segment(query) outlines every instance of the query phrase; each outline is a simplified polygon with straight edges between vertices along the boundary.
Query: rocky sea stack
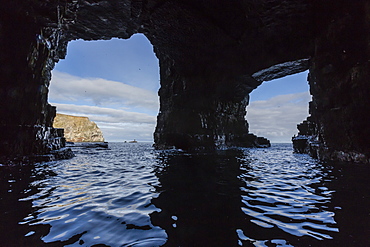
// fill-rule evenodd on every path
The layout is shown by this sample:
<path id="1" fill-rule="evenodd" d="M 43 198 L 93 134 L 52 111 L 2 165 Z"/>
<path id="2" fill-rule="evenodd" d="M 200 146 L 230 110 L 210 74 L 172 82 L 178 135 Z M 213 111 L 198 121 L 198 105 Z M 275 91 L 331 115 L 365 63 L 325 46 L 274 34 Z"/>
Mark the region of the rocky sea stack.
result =
<path id="1" fill-rule="evenodd" d="M 64 136 L 67 142 L 104 142 L 103 134 L 95 122 L 89 120 L 89 118 L 87 117 L 74 116 L 62 114 L 56 114 L 53 124 L 53 128 L 60 128 L 64 129 Z"/>

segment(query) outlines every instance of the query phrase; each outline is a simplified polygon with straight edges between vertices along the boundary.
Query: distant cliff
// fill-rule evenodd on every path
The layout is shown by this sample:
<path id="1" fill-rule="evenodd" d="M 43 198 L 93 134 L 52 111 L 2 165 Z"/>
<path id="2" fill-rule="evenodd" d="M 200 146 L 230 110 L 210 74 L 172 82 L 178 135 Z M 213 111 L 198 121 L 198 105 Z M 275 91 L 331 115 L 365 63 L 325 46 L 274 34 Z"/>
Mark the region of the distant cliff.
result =
<path id="1" fill-rule="evenodd" d="M 67 141 L 74 142 L 103 142 L 104 140 L 103 134 L 95 122 L 90 121 L 88 117 L 82 117 L 60 114 L 56 114 L 53 124 L 53 128 L 64 128 L 64 135 Z"/>

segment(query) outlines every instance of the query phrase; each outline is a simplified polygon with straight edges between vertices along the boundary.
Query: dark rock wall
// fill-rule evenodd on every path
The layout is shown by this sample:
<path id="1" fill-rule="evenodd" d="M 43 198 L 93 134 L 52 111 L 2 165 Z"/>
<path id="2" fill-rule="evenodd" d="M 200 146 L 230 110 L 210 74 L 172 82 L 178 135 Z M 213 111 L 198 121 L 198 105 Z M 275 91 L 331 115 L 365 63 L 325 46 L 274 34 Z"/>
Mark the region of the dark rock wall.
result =
<path id="1" fill-rule="evenodd" d="M 160 65 L 161 87 L 159 91 L 160 101 L 160 111 L 158 117 L 156 130 L 154 136 L 155 143 L 158 148 L 169 147 L 173 146 L 184 149 L 214 148 L 228 146 L 255 146 L 256 137 L 248 134 L 248 124 L 245 119 L 246 111 L 246 107 L 249 101 L 249 93 L 260 83 L 249 76 L 242 76 L 238 77 L 216 72 L 216 71 L 211 74 L 198 74 L 180 75 L 173 65 L 173 61 L 168 59 L 160 59 Z"/>
<path id="2" fill-rule="evenodd" d="M 315 152 L 325 159 L 335 159 L 339 153 L 344 157 L 355 156 L 354 160 L 366 160 L 369 152 L 369 116 L 369 87 L 367 82 L 369 77 L 369 1 L 325 0 L 257 0 L 220 1 L 202 0 L 130 0 L 16 0 L 8 1 L 2 0 L 0 6 L 0 76 L 1 117 L 0 156 L 6 157 L 48 153 L 64 146 L 60 135 L 50 127 L 56 110 L 46 102 L 51 71 L 57 61 L 65 56 L 67 43 L 71 40 L 81 38 L 87 40 L 109 39 L 113 37 L 126 38 L 137 32 L 145 34 L 154 46 L 154 50 L 160 61 L 161 87 L 159 92 L 161 105 L 154 137 L 157 147 L 176 146 L 180 148 L 188 148 L 230 146 L 258 146 L 258 142 L 267 142 L 248 133 L 248 124 L 244 118 L 250 92 L 262 82 L 305 70 L 310 66 L 310 81 L 312 97 L 310 122 L 315 132 L 311 139 L 315 141 Z"/>
<path id="3" fill-rule="evenodd" d="M 63 8 L 56 4 L 50 3 L 46 4 L 36 1 L 18 1 L 2 1 L 0 5 L 0 45 L 1 49 L 0 64 L 0 112 L 1 116 L 0 123 L 0 159 L 19 158 L 26 156 L 47 154 L 64 147 L 63 133 L 52 128 L 52 123 L 56 113 L 56 109 L 47 103 L 48 89 L 54 64 L 58 59 L 59 45 L 58 43 L 63 32 L 61 27 Z"/>
<path id="4" fill-rule="evenodd" d="M 318 22 L 318 32 L 315 42 L 315 52 L 311 62 L 309 78 L 310 90 L 314 100 L 310 104 L 310 111 L 311 117 L 305 122 L 298 126 L 301 135 L 309 136 L 306 151 L 321 159 L 370 163 L 370 91 L 369 81 L 370 75 L 370 35 L 370 3 L 366 1 L 359 1 L 355 3 L 346 1 L 340 1 L 330 6 L 333 10 L 329 16 L 321 17 Z"/>

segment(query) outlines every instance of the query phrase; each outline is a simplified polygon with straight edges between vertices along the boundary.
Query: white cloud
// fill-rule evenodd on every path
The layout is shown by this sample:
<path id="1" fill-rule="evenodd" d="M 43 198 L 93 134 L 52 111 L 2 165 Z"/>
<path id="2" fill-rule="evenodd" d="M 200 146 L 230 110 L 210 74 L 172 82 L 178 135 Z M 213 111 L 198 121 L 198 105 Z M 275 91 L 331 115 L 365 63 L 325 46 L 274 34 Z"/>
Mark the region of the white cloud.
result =
<path id="1" fill-rule="evenodd" d="M 106 107 L 121 108 L 121 109 L 134 108 L 137 110 L 147 112 L 152 112 L 153 115 L 157 113 L 159 104 L 157 93 L 143 89 L 122 83 L 121 82 L 111 81 L 99 78 L 82 78 L 57 71 L 53 71 L 53 75 L 51 81 L 49 98 L 51 102 L 58 102 L 62 103 L 69 102 L 73 102 L 81 104 L 93 105 Z"/>
<path id="2" fill-rule="evenodd" d="M 56 71 L 53 71 L 53 75 L 50 87 L 49 100 L 51 104 L 57 106 L 57 112 L 70 115 L 79 116 L 86 116 L 92 121 L 96 122 L 103 132 L 104 137 L 108 141 L 122 141 L 135 139 L 141 141 L 153 141 L 153 134 L 156 123 L 156 116 L 158 112 L 159 104 L 158 95 L 154 92 L 115 81 L 111 81 L 99 78 L 83 78 Z"/>
<path id="3" fill-rule="evenodd" d="M 56 71 L 53 71 L 53 78 L 51 82 L 49 98 L 52 105 L 57 106 L 57 112 L 77 116 L 86 116 L 96 123 L 102 129 L 104 136 L 107 141 L 120 141 L 136 139 L 140 141 L 153 141 L 153 134 L 156 123 L 156 117 L 158 110 L 158 96 L 153 92 L 118 82 L 95 78 L 91 79 L 78 77 Z M 249 123 L 249 131 L 259 136 L 263 136 L 274 142 L 290 142 L 291 137 L 297 133 L 296 125 L 304 120 L 308 115 L 308 103 L 311 99 L 309 92 L 276 96 L 267 100 L 251 102 L 247 109 L 248 112 L 246 118 Z"/>
<path id="4" fill-rule="evenodd" d="M 86 116 L 90 118 L 94 121 L 108 123 L 142 123 L 155 124 L 156 120 L 156 117 L 147 114 L 134 112 L 129 112 L 125 110 L 106 108 L 94 106 L 79 105 L 67 104 L 63 104 L 53 103 L 57 108 L 57 112 L 62 113 L 81 116 Z"/>
<path id="5" fill-rule="evenodd" d="M 249 131 L 254 134 L 268 138 L 271 142 L 290 142 L 292 136 L 297 133 L 297 124 L 303 121 L 308 115 L 308 102 L 312 99 L 308 92 L 303 93 L 281 95 L 273 97 L 267 100 L 251 102 L 247 109 L 247 114 L 246 118 L 249 124 Z"/>
<path id="6" fill-rule="evenodd" d="M 100 128 L 103 132 L 106 140 L 111 142 L 124 141 L 128 141 L 136 139 L 136 140 L 143 141 L 153 142 L 153 134 L 155 129 L 155 125 L 153 124 L 111 124 L 105 125 L 107 124 L 103 124 L 99 126 L 101 127 Z"/>

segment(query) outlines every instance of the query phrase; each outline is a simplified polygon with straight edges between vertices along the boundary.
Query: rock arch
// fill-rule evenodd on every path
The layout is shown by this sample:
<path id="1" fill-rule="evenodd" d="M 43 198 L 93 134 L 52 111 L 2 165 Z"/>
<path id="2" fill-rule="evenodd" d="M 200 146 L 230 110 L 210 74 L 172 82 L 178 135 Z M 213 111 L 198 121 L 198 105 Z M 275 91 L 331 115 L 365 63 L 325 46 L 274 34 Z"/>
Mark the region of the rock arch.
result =
<path id="1" fill-rule="evenodd" d="M 0 10 L 1 84 L 1 115 L 0 126 L 2 134 L 0 146 L 3 157 L 50 153 L 64 145 L 60 135 L 50 126 L 56 110 L 47 103 L 47 97 L 50 74 L 55 62 L 64 58 L 68 41 L 79 38 L 90 40 L 117 38 L 128 38 L 135 33 L 144 33 L 151 42 L 160 61 L 161 88 L 159 92 L 161 105 L 155 136 L 156 146 L 161 147 L 173 145 L 184 148 L 213 147 L 219 145 L 252 145 L 247 124 L 244 120 L 245 107 L 248 103 L 248 94 L 263 81 L 310 69 L 310 83 L 313 100 L 310 106 L 310 131 L 304 131 L 300 126 L 301 134 L 312 135 L 314 144 L 306 143 L 304 150 L 323 159 L 369 162 L 369 85 L 369 41 L 370 5 L 368 1 L 345 1 L 267 0 L 263 1 L 247 0 L 232 1 L 184 0 L 53 0 L 47 1 L 16 0 L 3 2 Z"/>

